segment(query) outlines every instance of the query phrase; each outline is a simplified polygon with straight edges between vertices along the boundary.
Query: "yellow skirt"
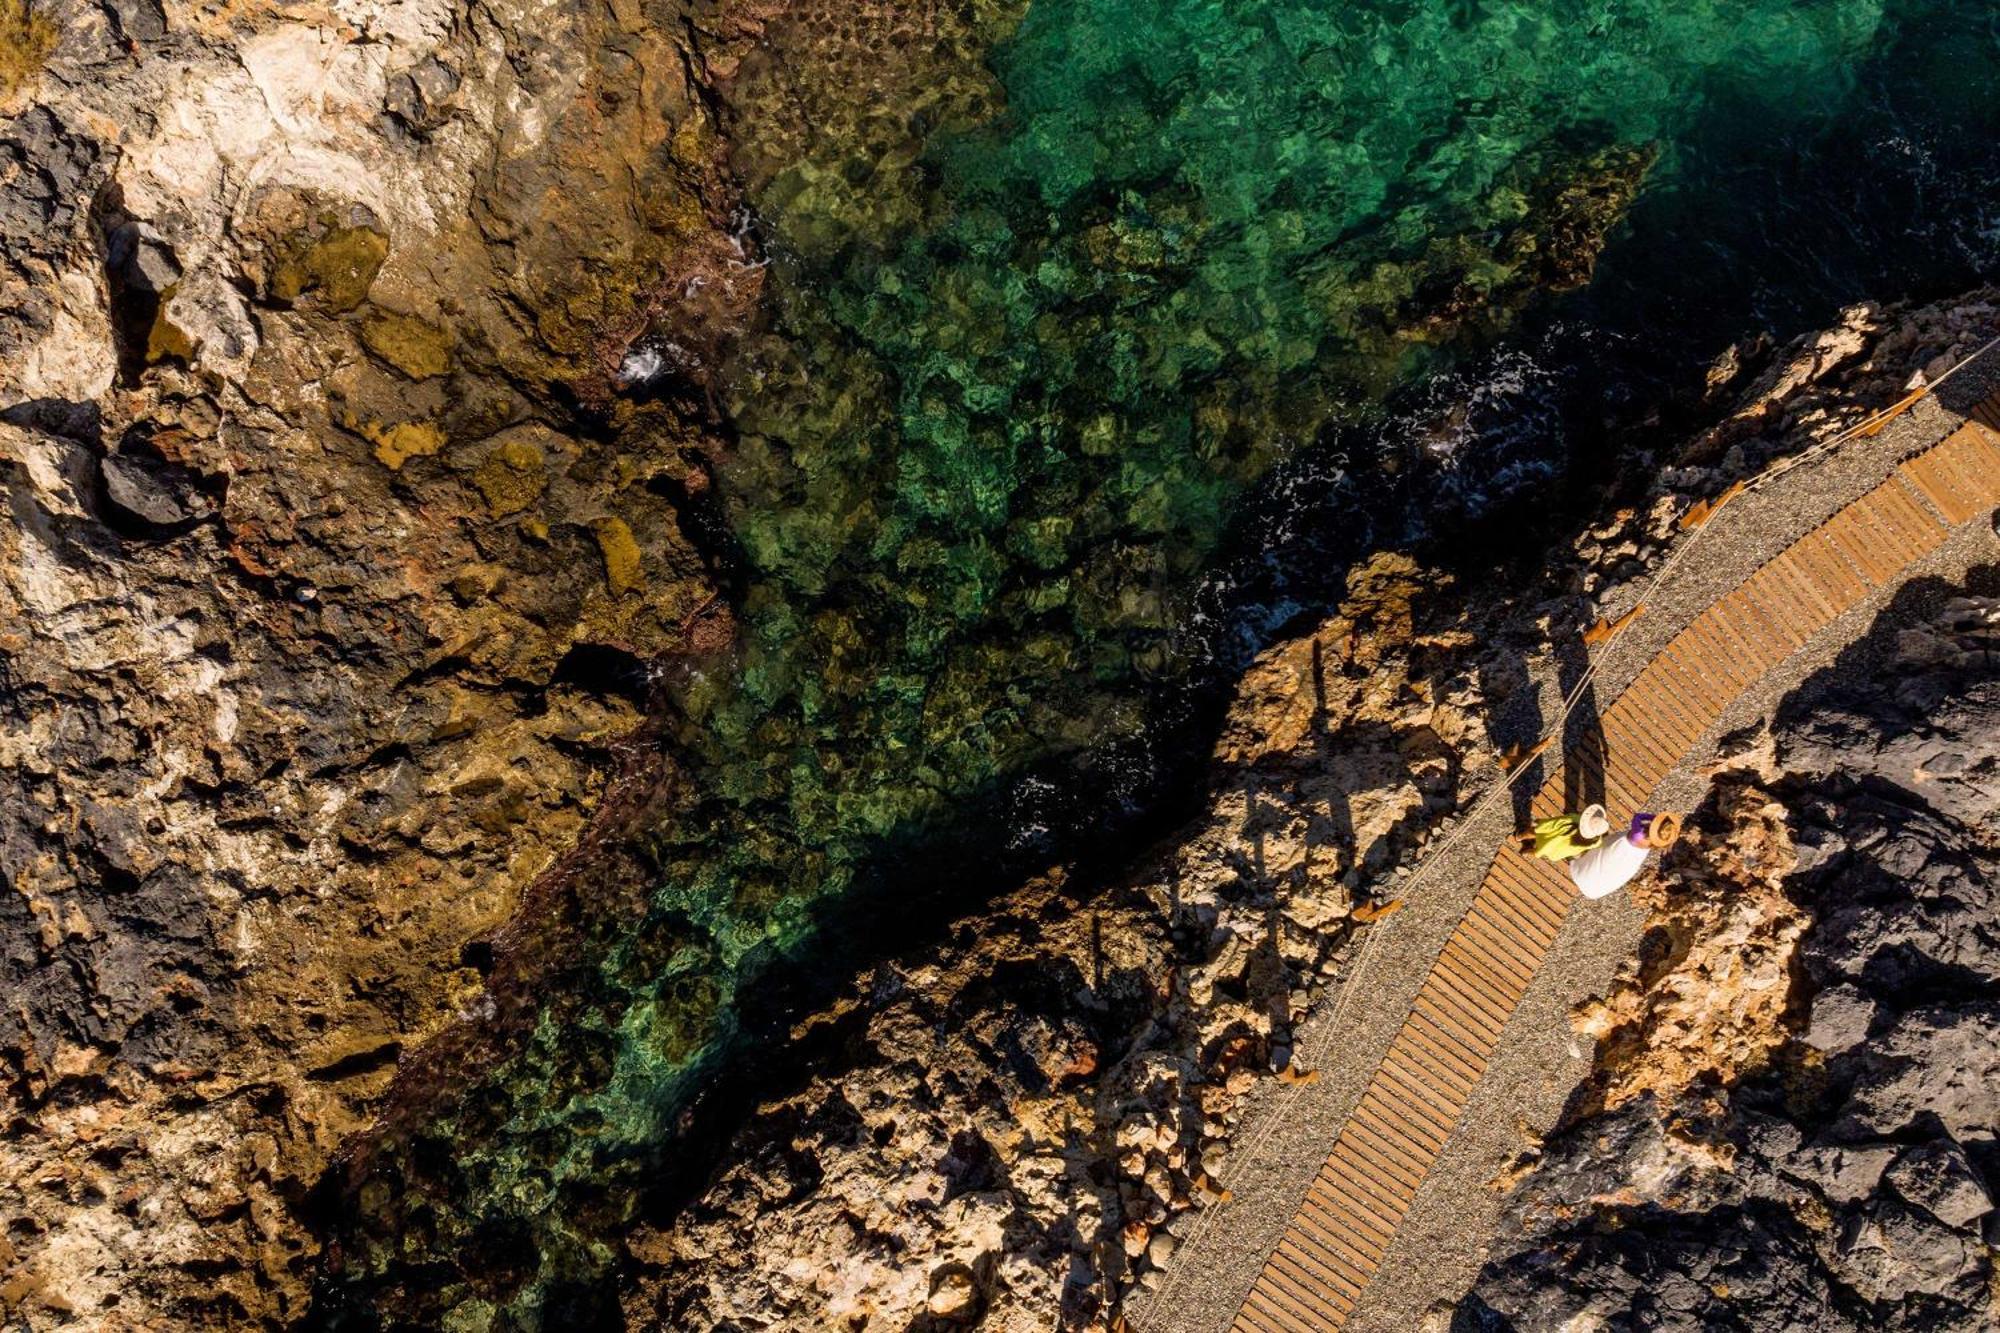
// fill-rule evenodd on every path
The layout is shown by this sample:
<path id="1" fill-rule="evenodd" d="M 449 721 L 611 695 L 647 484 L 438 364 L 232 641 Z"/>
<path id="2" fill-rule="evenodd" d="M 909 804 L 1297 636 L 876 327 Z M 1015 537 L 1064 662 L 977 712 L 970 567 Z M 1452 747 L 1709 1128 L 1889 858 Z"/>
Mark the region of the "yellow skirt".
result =
<path id="1" fill-rule="evenodd" d="M 1574 814 L 1566 814 L 1542 820 L 1534 825 L 1532 855 L 1553 861 L 1566 861 L 1593 849 L 1601 843 L 1602 838 L 1584 840 L 1579 833 L 1579 817 Z"/>

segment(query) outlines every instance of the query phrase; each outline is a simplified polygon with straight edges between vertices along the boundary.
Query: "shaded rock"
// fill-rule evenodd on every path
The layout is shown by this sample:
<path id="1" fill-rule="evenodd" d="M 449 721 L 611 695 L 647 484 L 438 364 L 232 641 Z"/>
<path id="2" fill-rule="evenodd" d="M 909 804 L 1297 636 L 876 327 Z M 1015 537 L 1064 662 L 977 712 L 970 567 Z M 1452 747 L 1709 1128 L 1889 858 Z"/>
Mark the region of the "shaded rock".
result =
<path id="1" fill-rule="evenodd" d="M 182 280 L 183 271 L 169 244 L 149 224 L 128 220 L 113 228 L 106 237 L 106 264 L 114 281 L 130 289 L 155 295 L 166 294 Z"/>
<path id="2" fill-rule="evenodd" d="M 131 43 L 145 44 L 157 42 L 167 35 L 166 17 L 159 0 L 104 0 L 104 7 L 112 18 L 120 35 Z"/>
<path id="3" fill-rule="evenodd" d="M 1963 1149 L 1955 1142 L 1945 1140 L 1910 1149 L 1899 1156 L 1886 1172 L 1886 1181 L 1906 1200 L 1926 1210 L 1950 1227 L 1967 1228 L 1994 1207 L 1984 1182 Z"/>
<path id="4" fill-rule="evenodd" d="M 1783 1171 L 1813 1184 L 1829 1199 L 1838 1203 L 1851 1203 L 1867 1198 L 1876 1192 L 1887 1168 L 1896 1155 L 1896 1149 L 1888 1145 L 1836 1146 L 1821 1145 L 1786 1154 L 1778 1160 Z"/>
<path id="5" fill-rule="evenodd" d="M 105 492 L 112 505 L 128 517 L 151 527 L 172 529 L 213 513 L 214 506 L 203 491 L 198 473 L 147 457 L 142 453 L 117 453 L 104 456 L 99 465 Z"/>
<path id="6" fill-rule="evenodd" d="M 929 1313 L 952 1323 L 965 1324 L 974 1322 L 978 1315 L 978 1287 L 973 1272 L 962 1264 L 946 1268 L 933 1275 L 930 1294 L 926 1304 Z"/>

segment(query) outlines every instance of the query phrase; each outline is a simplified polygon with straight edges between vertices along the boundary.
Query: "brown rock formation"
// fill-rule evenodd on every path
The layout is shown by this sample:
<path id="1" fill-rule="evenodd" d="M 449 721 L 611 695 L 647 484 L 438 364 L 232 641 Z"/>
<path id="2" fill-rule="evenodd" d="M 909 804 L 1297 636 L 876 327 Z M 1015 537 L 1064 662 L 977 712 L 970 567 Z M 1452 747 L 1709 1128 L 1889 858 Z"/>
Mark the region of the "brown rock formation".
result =
<path id="1" fill-rule="evenodd" d="M 0 1192 L 13 1223 L 0 1302 L 25 1317 L 101 1328 L 276 1326 L 301 1313 L 313 1248 L 293 1205 L 388 1086 L 400 1053 L 482 1002 L 477 937 L 501 923 L 587 823 L 662 658 L 728 643 L 727 622 L 676 508 L 701 489 L 706 411 L 699 373 L 757 297 L 758 275 L 731 234 L 709 127 L 673 27 L 632 7 L 381 5 L 341 11 L 139 4 L 103 12 L 78 3 L 37 12 L 52 34 L 32 109 L 0 129 L 0 448 L 10 520 L 0 527 L 0 750 L 6 1012 L 0 1026 L 6 1108 Z M 645 393 L 619 396 L 619 376 L 642 338 L 690 350 Z"/>
<path id="2" fill-rule="evenodd" d="M 1163 1266 L 1223 1149 L 1240 1095 L 1259 1079 L 1292 1072 L 1291 1030 L 1344 956 L 1358 887 L 1407 854 L 1463 795 L 1463 766 L 1487 746 L 1465 633 L 1432 609 L 1449 583 L 1401 556 L 1383 556 L 1355 571 L 1350 599 L 1318 632 L 1271 651 L 1249 673 L 1220 743 L 1209 813 L 1116 890 L 1083 901 L 1059 871 L 958 924 L 944 948 L 881 966 L 794 1035 L 829 1047 L 823 1071 L 795 1095 L 765 1105 L 736 1137 L 712 1186 L 679 1219 L 628 1234 L 625 1248 L 638 1273 L 625 1302 L 632 1327 L 904 1328 L 912 1318 L 1009 1330 L 1106 1326 L 1132 1281 Z"/>

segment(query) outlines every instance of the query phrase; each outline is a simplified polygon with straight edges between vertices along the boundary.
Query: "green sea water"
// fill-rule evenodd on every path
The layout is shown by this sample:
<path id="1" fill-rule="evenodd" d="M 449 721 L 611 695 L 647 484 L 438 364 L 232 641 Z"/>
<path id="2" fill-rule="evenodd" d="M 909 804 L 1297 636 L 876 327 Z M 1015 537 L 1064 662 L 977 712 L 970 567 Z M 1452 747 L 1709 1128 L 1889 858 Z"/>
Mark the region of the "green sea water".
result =
<path id="1" fill-rule="evenodd" d="M 1357 417 L 1450 346 L 1493 333 L 1536 291 L 1566 285 L 1583 235 L 1613 226 L 1648 175 L 1671 176 L 1673 139 L 1714 97 L 1755 95 L 1774 124 L 1834 114 L 1883 18 L 1882 0 L 1690 5 L 1189 3 L 1185 0 L 1059 0 L 1033 4 L 987 61 L 1005 100 L 986 122 L 924 142 L 925 178 L 906 225 L 883 231 L 873 208 L 844 206 L 875 183 L 864 163 L 845 191 L 793 187 L 857 164 L 810 156 L 761 191 L 785 312 L 777 340 L 749 351 L 730 407 L 741 438 L 722 476 L 750 578 L 743 671 L 687 693 L 688 744 L 706 760 L 732 830 L 730 855 L 716 863 L 704 829 L 663 893 L 735 950 L 758 943 L 774 920 L 762 902 L 837 889 L 889 839 L 1052 750 L 1080 750 L 1141 725 L 1142 682 L 1170 673 L 1178 601 L 1210 554 L 1236 498 L 1281 454 L 1309 446 L 1329 421 Z"/>
<path id="2" fill-rule="evenodd" d="M 1939 0 L 1034 0 L 908 20 L 888 8 L 801 15 L 731 92 L 738 161 L 770 270 L 771 322 L 737 350 L 723 398 L 735 441 L 718 478 L 737 558 L 743 643 L 732 663 L 676 682 L 674 740 L 697 795 L 647 842 L 658 880 L 646 920 L 600 922 L 597 953 L 560 972 L 539 1027 L 358 1209 L 349 1279 L 387 1303 L 459 1306 L 467 1327 L 537 1327 L 551 1285 L 604 1271 L 612 1232 L 674 1141 L 675 1118 L 729 1045 L 738 980 L 809 946 L 818 905 L 895 879 L 925 847 L 1040 849 L 1018 799 L 1024 781 L 1143 789 L 1099 756 L 1146 740 L 1159 700 L 1202 666 L 1190 596 L 1259 480 L 1456 358 L 1506 338 L 1520 318 L 1562 300 L 1585 301 L 1600 247 L 1628 289 L 1646 288 L 1646 264 L 1685 263 L 1717 283 L 1753 284 L 1757 226 L 1784 206 L 1756 190 L 1800 145 L 1842 135 L 1943 132 L 1891 122 L 1896 62 L 2000 51 L 1983 8 Z M 458 1282 L 496 1237 L 537 1256 L 512 1288 L 471 1298 Z M 1702 217 L 1722 214 L 1752 235 L 1733 254 L 1704 249 Z M 1843 294 L 1809 265 L 1795 284 L 1803 313 Z M 1994 120 L 2000 95 L 1990 82 L 1940 109 Z M 1711 352 L 1748 328 L 1718 327 Z"/>

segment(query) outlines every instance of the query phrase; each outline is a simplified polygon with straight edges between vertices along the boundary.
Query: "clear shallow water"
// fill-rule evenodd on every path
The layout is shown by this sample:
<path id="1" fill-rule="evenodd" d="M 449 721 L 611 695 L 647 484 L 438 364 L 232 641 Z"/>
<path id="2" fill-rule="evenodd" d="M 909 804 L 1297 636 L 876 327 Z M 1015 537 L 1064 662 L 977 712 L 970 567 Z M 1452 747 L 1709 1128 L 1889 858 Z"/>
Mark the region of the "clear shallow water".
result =
<path id="1" fill-rule="evenodd" d="M 828 900 L 951 890 L 950 847 L 975 848 L 969 885 L 1016 857 L 1062 854 L 1098 821 L 1150 799 L 1187 738 L 1188 697 L 1317 598 L 1367 540 L 1404 541 L 1617 451 L 1587 429 L 1598 405 L 1638 399 L 1743 332 L 1819 320 L 1839 301 L 1965 281 L 1990 265 L 1999 41 L 1984 5 L 1867 0 L 1610 3 L 1040 0 L 1023 8 L 967 9 L 919 40 L 872 42 L 852 17 L 777 35 L 782 68 L 735 91 L 743 172 L 773 268 L 773 324 L 739 350 L 726 400 L 738 442 L 719 479 L 739 559 L 742 659 L 676 686 L 677 744 L 698 788 L 686 811 L 649 840 L 659 884 L 645 922 L 602 921 L 596 952 L 556 975 L 535 1037 L 411 1146 L 392 1187 L 359 1200 L 352 1251 L 362 1283 L 430 1275 L 393 1300 L 450 1304 L 466 1293 L 435 1273 L 480 1269 L 504 1249 L 511 1277 L 466 1314 L 509 1308 L 530 1325 L 551 1284 L 602 1270 L 605 1234 L 631 1207 L 728 1032 L 738 982 L 799 946 Z M 1451 450 L 1413 448 L 1396 409 L 1428 394 L 1476 402 Z"/>
<path id="2" fill-rule="evenodd" d="M 1771 130 L 1832 114 L 1883 18 L 1880 0 L 1702 6 L 1445 4 L 1350 5 L 1063 0 L 1034 4 L 988 60 L 1006 103 L 985 125 L 931 138 L 914 221 L 891 228 L 779 173 L 754 200 L 778 261 L 784 346 L 746 352 L 732 411 L 741 439 L 722 475 L 750 586 L 743 671 L 687 691 L 688 743 L 707 760 L 736 844 L 717 875 L 706 846 L 665 892 L 725 937 L 765 935 L 765 911 L 722 911 L 763 868 L 794 890 L 825 891 L 936 810 L 1054 750 L 1080 750 L 1143 725 L 1130 684 L 1169 675 L 1179 600 L 1214 548 L 1233 503 L 1279 456 L 1310 445 L 1329 422 L 1358 419 L 1446 348 L 1492 335 L 1535 291 L 1574 284 L 1642 181 L 1671 179 L 1674 140 L 1716 100 L 1755 98 Z"/>

